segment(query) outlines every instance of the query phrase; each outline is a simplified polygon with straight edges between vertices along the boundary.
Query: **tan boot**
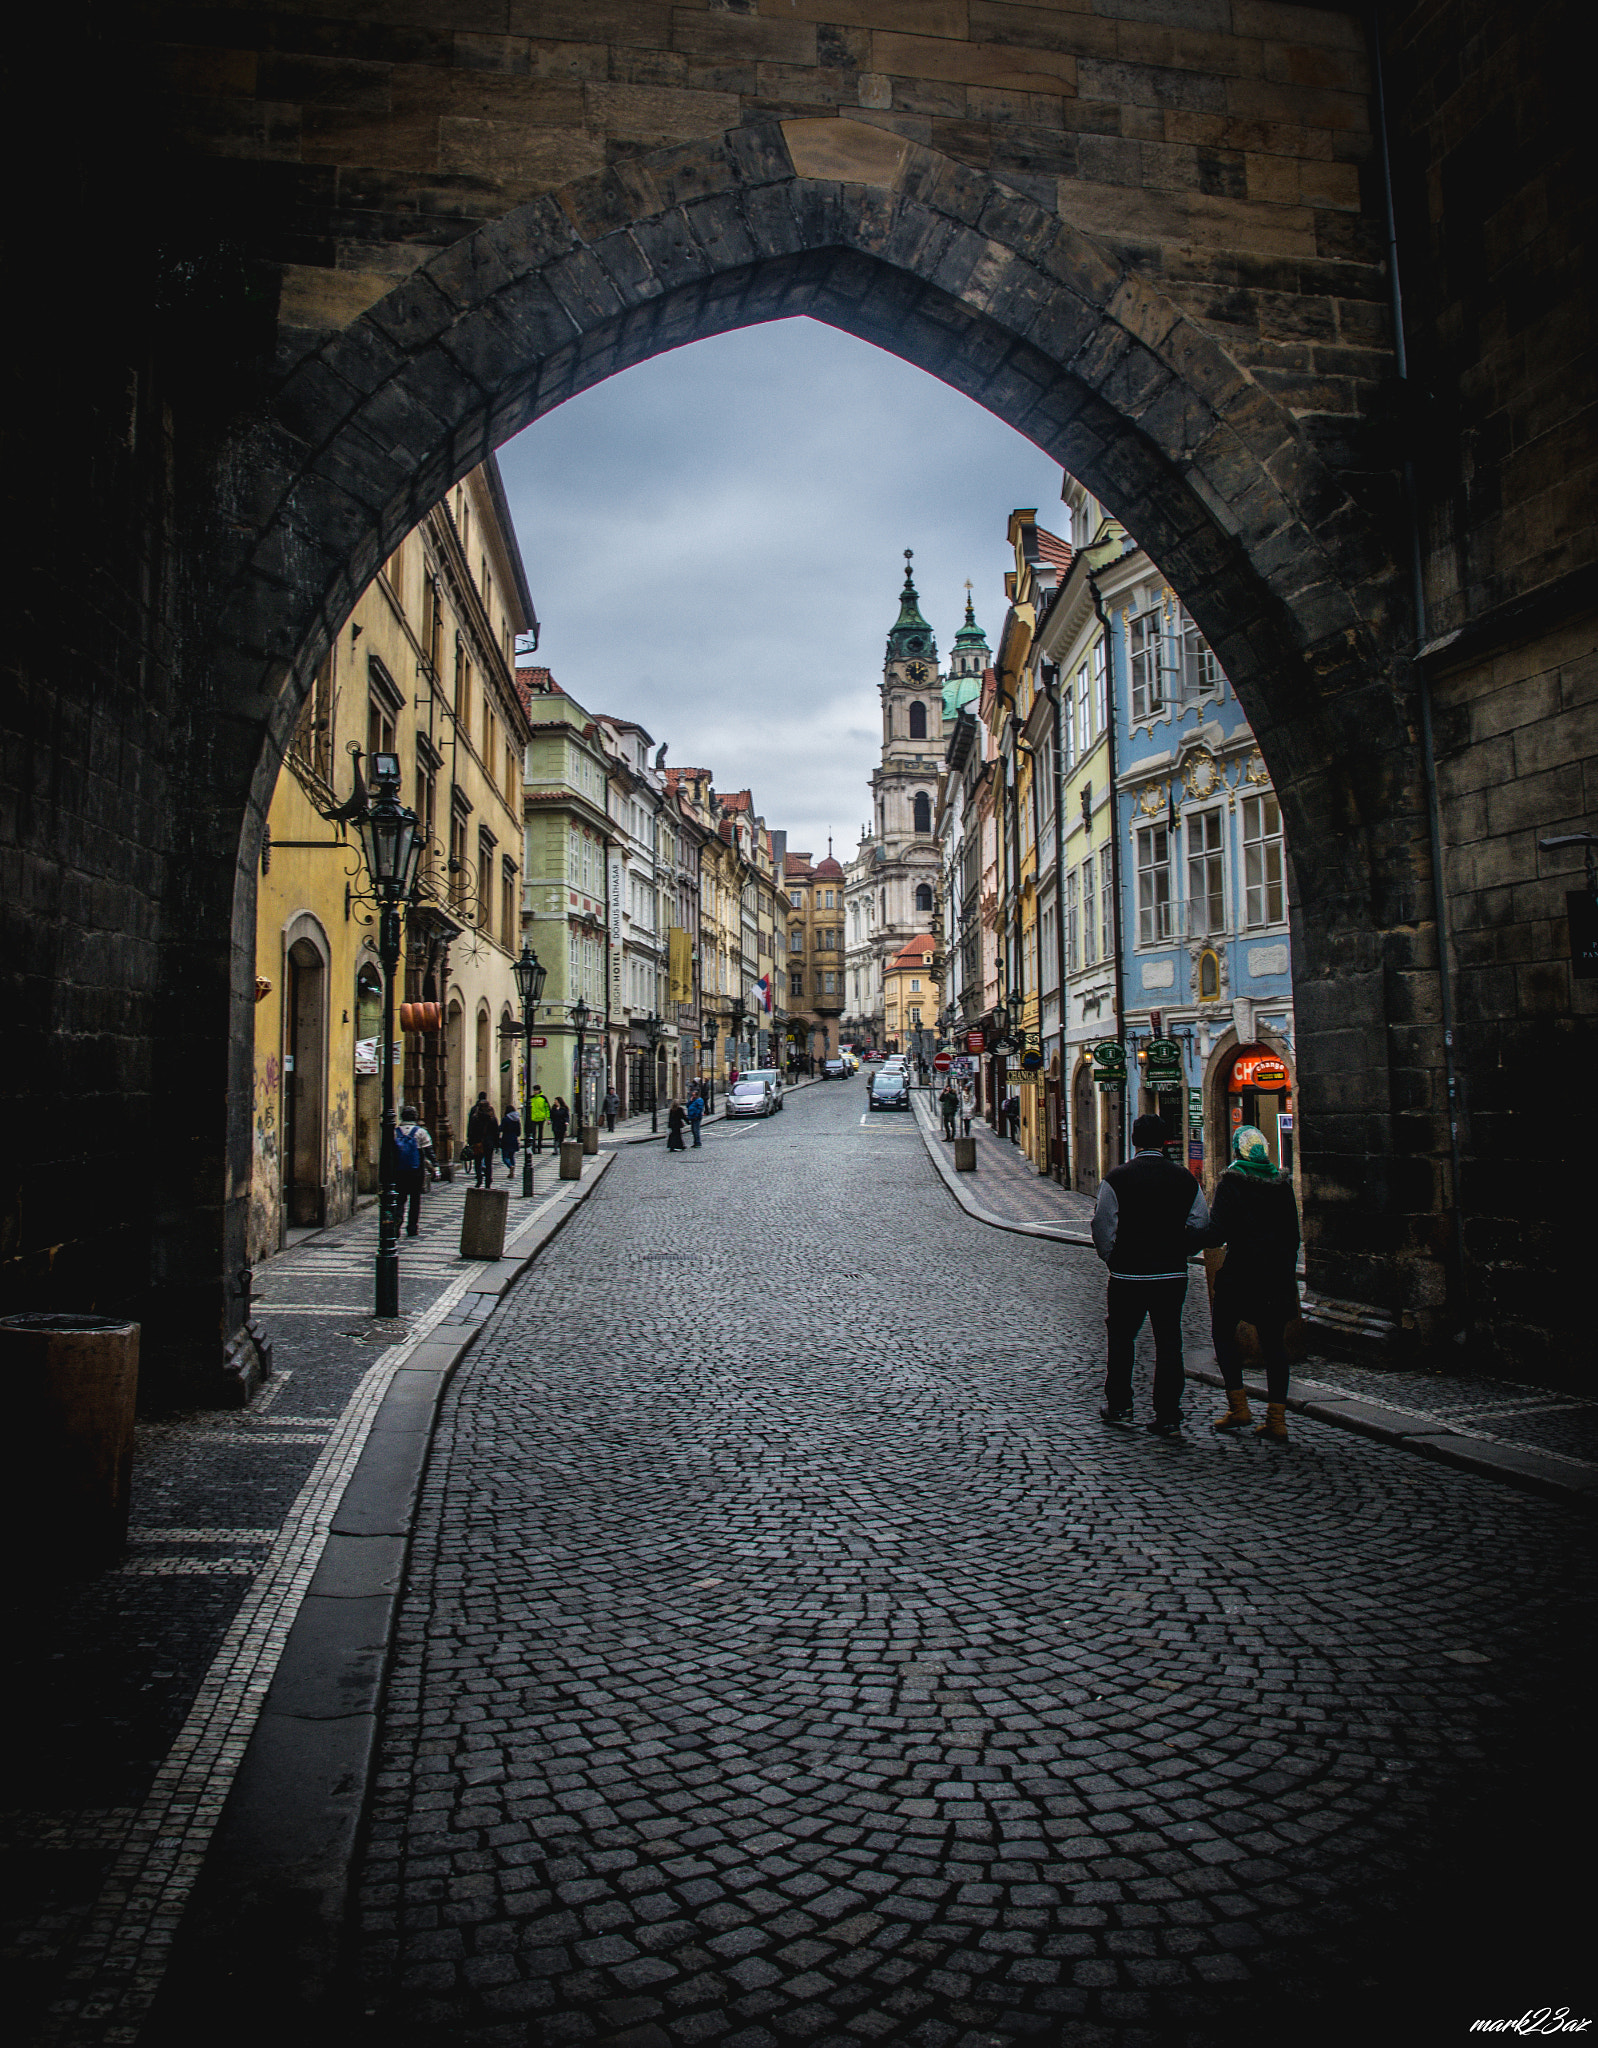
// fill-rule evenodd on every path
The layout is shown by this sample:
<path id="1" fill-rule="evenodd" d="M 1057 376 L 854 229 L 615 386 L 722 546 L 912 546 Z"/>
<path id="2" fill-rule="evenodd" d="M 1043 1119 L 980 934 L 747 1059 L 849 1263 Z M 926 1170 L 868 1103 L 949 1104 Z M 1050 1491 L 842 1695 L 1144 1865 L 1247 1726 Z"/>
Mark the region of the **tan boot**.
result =
<path id="1" fill-rule="evenodd" d="M 1284 1442 L 1288 1441 L 1285 1403 L 1267 1402 L 1265 1420 L 1256 1427 L 1255 1434 L 1272 1440 Z"/>
<path id="2" fill-rule="evenodd" d="M 1242 1428 L 1254 1420 L 1248 1402 L 1246 1389 L 1238 1388 L 1227 1392 L 1228 1410 L 1213 1422 L 1214 1429 L 1225 1432 Z"/>

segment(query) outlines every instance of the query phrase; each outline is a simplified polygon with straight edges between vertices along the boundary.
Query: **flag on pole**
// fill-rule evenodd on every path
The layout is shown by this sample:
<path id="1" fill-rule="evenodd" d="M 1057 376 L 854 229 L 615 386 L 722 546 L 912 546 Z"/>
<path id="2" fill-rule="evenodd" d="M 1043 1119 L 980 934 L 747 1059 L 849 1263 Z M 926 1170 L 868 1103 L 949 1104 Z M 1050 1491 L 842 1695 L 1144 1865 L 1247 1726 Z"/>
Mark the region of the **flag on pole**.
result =
<path id="1" fill-rule="evenodd" d="M 762 1007 L 765 1012 L 770 1013 L 772 1006 L 771 981 L 769 976 L 763 976 L 755 985 L 756 991 L 759 996 Z"/>

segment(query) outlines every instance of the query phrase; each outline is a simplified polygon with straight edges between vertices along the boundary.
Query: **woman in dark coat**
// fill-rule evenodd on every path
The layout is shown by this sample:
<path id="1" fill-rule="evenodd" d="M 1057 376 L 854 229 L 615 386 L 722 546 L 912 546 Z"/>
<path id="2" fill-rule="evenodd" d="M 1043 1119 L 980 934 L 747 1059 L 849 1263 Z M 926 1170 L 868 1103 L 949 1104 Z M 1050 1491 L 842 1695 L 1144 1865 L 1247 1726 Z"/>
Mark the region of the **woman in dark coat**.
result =
<path id="1" fill-rule="evenodd" d="M 558 1150 L 566 1136 L 570 1120 L 570 1111 L 563 1098 L 557 1097 L 550 1108 L 549 1121 L 554 1146 Z"/>
<path id="2" fill-rule="evenodd" d="M 1228 1247 L 1215 1282 L 1212 1317 L 1214 1348 L 1228 1398 L 1228 1410 L 1213 1425 L 1220 1431 L 1240 1429 L 1253 1421 L 1244 1384 L 1237 1325 L 1248 1322 L 1257 1332 L 1266 1367 L 1268 1413 L 1254 1434 L 1279 1441 L 1287 1440 L 1286 1407 L 1289 1373 L 1284 1327 L 1300 1315 L 1296 1276 L 1300 1226 L 1291 1178 L 1271 1165 L 1266 1140 L 1259 1128 L 1245 1125 L 1233 1132 L 1233 1159 L 1217 1185 L 1204 1243 Z"/>
<path id="3" fill-rule="evenodd" d="M 667 1151 L 685 1149 L 683 1132 L 687 1121 L 687 1113 L 681 1101 L 674 1100 L 671 1104 L 668 1113 L 668 1128 Z"/>

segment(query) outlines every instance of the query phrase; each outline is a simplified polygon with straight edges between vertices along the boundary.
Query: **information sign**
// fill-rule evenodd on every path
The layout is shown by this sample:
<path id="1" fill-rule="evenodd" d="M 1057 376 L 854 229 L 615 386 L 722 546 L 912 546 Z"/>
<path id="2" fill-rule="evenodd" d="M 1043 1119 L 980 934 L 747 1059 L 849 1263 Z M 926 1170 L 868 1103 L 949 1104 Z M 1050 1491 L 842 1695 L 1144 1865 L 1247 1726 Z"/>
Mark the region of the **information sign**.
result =
<path id="1" fill-rule="evenodd" d="M 1189 1126 L 1196 1130 L 1202 1131 L 1204 1119 L 1203 1110 L 1203 1091 L 1199 1088 L 1189 1088 L 1187 1092 L 1187 1114 Z"/>
<path id="2" fill-rule="evenodd" d="M 1147 1086 L 1156 1091 L 1181 1088 L 1184 1083 L 1181 1044 L 1175 1040 L 1157 1036 L 1151 1039 L 1146 1049 L 1144 1079 Z"/>
<path id="3" fill-rule="evenodd" d="M 1118 1041 L 1105 1041 L 1091 1048 L 1095 1079 L 1100 1086 L 1124 1085 L 1126 1078 L 1126 1057 L 1124 1048 Z"/>

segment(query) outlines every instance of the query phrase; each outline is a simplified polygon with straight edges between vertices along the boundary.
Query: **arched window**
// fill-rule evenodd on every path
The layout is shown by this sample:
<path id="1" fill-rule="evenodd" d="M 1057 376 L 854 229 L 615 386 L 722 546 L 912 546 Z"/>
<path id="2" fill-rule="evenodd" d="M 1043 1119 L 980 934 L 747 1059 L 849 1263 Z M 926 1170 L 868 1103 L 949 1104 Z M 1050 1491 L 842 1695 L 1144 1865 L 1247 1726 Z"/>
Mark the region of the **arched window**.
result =
<path id="1" fill-rule="evenodd" d="M 933 893 L 930 885 L 923 883 L 917 887 L 915 898 L 917 912 L 926 912 L 930 913 L 933 907 Z"/>
<path id="2" fill-rule="evenodd" d="M 909 707 L 909 736 L 914 739 L 925 739 L 927 735 L 927 713 L 925 704 L 915 700 Z"/>
<path id="3" fill-rule="evenodd" d="M 925 834 L 931 832 L 931 802 L 927 792 L 917 792 L 914 798 L 914 831 L 918 834 Z"/>
<path id="4" fill-rule="evenodd" d="M 1217 954 L 1212 949 L 1205 949 L 1199 959 L 1198 991 L 1200 1001 L 1211 1001 L 1218 999 L 1220 992 L 1220 966 Z"/>

